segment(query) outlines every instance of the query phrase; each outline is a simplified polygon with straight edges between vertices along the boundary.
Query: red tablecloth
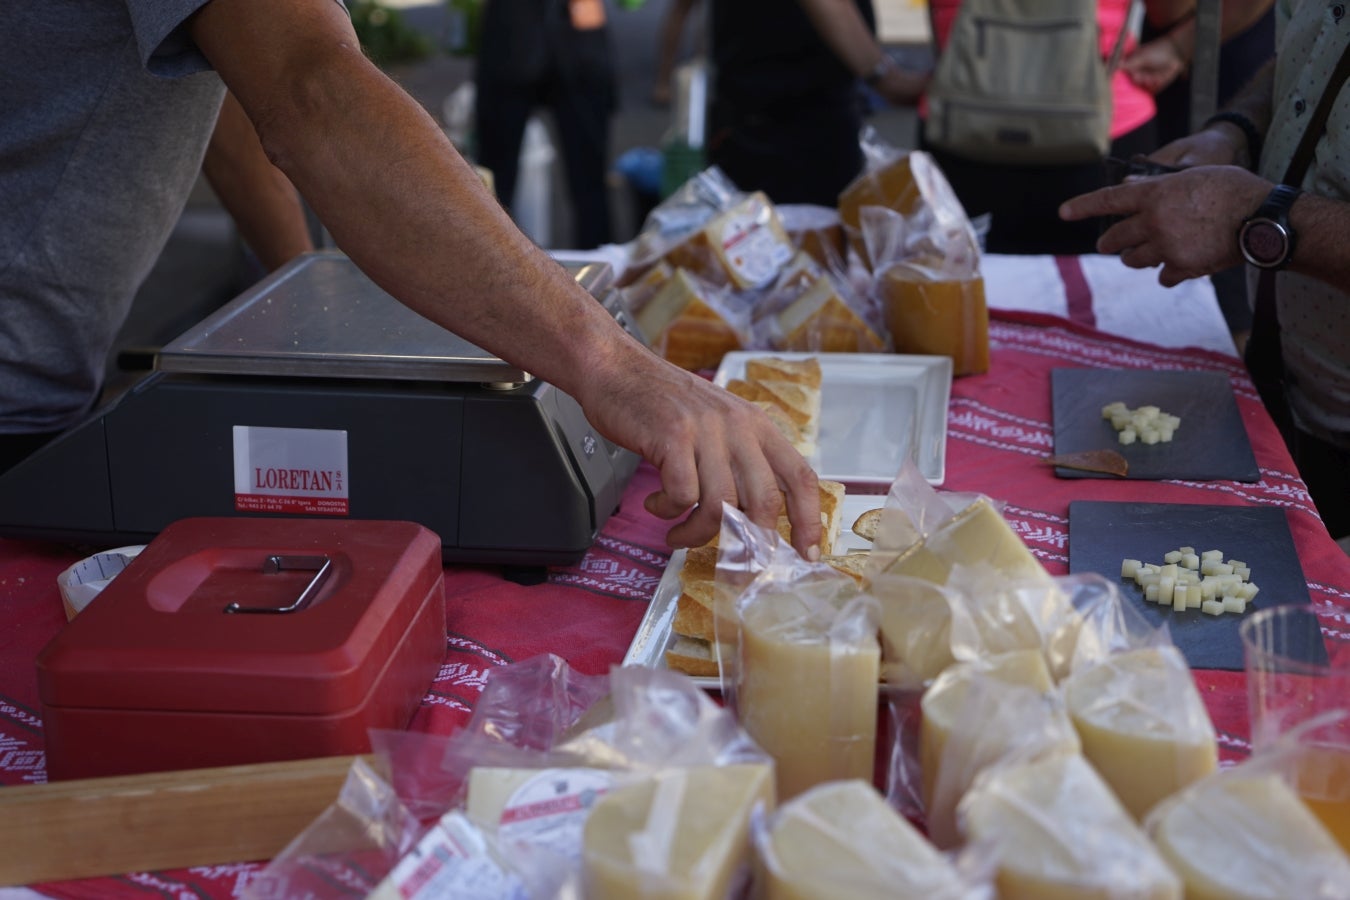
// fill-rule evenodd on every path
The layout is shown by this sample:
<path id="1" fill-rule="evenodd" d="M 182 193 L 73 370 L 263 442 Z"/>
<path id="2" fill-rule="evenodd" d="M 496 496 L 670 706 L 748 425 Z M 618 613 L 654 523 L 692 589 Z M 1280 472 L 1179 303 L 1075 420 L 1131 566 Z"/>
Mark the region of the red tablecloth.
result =
<path id="1" fill-rule="evenodd" d="M 1066 573 L 1069 500 L 1085 499 L 1218 504 L 1262 504 L 1283 507 L 1333 656 L 1350 652 L 1350 560 L 1329 537 L 1239 360 L 1210 351 L 1165 349 L 1110 336 L 1063 319 L 1032 314 L 999 313 L 991 325 L 992 369 L 987 375 L 956 380 L 948 420 L 947 490 L 978 491 L 1005 502 L 1004 516 L 1052 573 Z M 644 465 L 594 547 L 576 567 L 551 569 L 546 583 L 527 587 L 507 582 L 492 568 L 447 567 L 448 656 L 412 725 L 416 729 L 447 734 L 465 723 L 489 670 L 550 651 L 585 673 L 602 673 L 622 659 L 668 560 L 664 523 L 644 512 L 641 500 L 656 485 L 655 471 Z M 1050 369 L 1063 366 L 1221 371 L 1229 376 L 1261 470 L 1259 483 L 1058 479 L 1042 460 L 1052 449 Z M 55 576 L 92 549 L 0 539 L 0 784 L 19 784 L 44 780 L 42 728 L 33 659 L 64 622 Z M 156 896 L 231 897 L 261 866 L 242 864 L 38 886 L 43 894 L 60 899 Z M 1219 733 L 1222 755 L 1230 760 L 1247 753 L 1245 695 L 1241 673 L 1198 671 L 1196 677 Z"/>

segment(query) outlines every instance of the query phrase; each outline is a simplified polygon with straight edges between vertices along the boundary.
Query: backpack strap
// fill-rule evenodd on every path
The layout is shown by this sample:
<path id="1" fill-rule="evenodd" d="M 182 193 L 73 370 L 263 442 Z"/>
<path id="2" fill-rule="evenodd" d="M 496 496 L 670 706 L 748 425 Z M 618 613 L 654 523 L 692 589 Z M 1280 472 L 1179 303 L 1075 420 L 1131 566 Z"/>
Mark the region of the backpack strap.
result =
<path id="1" fill-rule="evenodd" d="M 1127 6 L 1125 17 L 1110 54 L 1106 61 L 1107 75 L 1113 74 L 1119 66 L 1123 56 L 1123 52 L 1126 40 L 1133 28 L 1137 10 L 1143 10 L 1142 0 L 1130 0 Z"/>

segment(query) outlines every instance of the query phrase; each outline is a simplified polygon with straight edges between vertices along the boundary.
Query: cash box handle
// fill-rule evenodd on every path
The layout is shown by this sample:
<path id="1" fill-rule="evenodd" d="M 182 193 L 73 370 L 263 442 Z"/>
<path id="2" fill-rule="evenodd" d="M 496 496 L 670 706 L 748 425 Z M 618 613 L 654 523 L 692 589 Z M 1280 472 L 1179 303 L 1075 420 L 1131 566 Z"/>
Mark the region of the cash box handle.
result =
<path id="1" fill-rule="evenodd" d="M 317 572 L 302 592 L 290 605 L 279 607 L 244 606 L 233 601 L 224 608 L 225 613 L 249 613 L 280 614 L 297 612 L 304 609 L 310 604 L 330 575 L 332 567 L 332 560 L 327 555 L 272 555 L 263 562 L 262 570 L 263 574 L 273 574 L 288 570 L 307 570 Z"/>

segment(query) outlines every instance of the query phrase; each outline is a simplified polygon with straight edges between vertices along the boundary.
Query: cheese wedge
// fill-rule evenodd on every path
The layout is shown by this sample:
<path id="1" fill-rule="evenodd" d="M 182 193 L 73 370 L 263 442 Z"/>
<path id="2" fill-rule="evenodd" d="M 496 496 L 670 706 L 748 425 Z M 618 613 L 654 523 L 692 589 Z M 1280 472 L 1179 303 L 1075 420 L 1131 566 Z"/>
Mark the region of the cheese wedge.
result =
<path id="1" fill-rule="evenodd" d="M 673 900 L 724 900 L 750 876 L 750 815 L 757 804 L 770 811 L 774 803 L 772 769 L 767 765 L 742 764 L 718 767 L 675 768 L 611 792 L 598 801 L 586 822 L 584 834 L 583 879 L 586 898 L 659 898 Z"/>
<path id="2" fill-rule="evenodd" d="M 784 800 L 825 781 L 853 777 L 870 778 L 873 772 L 877 718 L 877 692 L 880 650 L 865 622 L 847 618 L 864 614 L 860 608 L 845 612 L 846 593 L 826 602 L 815 596 L 810 604 L 797 592 L 786 589 L 781 593 L 766 591 L 757 595 L 741 609 L 737 708 L 741 726 L 775 759 L 778 796 Z"/>
<path id="3" fill-rule="evenodd" d="M 1037 579 L 1049 580 L 1050 576 L 1005 520 L 985 497 L 978 497 L 938 528 L 924 540 L 908 548 L 887 567 L 888 572 L 920 578 L 939 584 L 946 584 L 953 566 L 958 563 L 966 566 L 987 565 L 1002 573 L 1008 580 Z"/>
<path id="4" fill-rule="evenodd" d="M 1213 775 L 1164 802 L 1148 817 L 1148 828 L 1161 854 L 1184 881 L 1187 900 L 1283 900 L 1297 897 L 1350 898 L 1350 859 L 1297 795 L 1276 773 L 1248 772 L 1242 766 Z"/>
<path id="5" fill-rule="evenodd" d="M 965 834 L 971 842 L 987 842 L 997 859 L 996 883 L 1000 900 L 1109 900 L 1126 897 L 1148 900 L 1182 900 L 1181 882 L 1092 767 L 1079 753 L 1051 753 L 1033 760 L 990 769 L 969 792 L 959 809 Z"/>
<path id="6" fill-rule="evenodd" d="M 884 343 L 874 330 L 841 297 L 832 281 L 827 276 L 816 279 L 777 315 L 778 345 L 783 350 L 854 353 L 859 352 L 875 353 L 884 350 Z"/>
<path id="7" fill-rule="evenodd" d="M 1111 655 L 1096 665 L 1071 673 L 1065 683 L 1066 704 L 1086 756 L 1135 819 L 1141 819 L 1160 801 L 1218 769 L 1217 737 L 1205 706 L 1183 657 L 1174 646 L 1144 648 Z"/>
<path id="8" fill-rule="evenodd" d="M 980 772 L 1015 753 L 1056 751 L 1077 752 L 1081 746 L 1057 694 L 1053 693 L 1053 682 L 1041 652 L 1028 650 L 954 664 L 941 673 L 922 696 L 919 752 L 922 795 L 931 839 L 940 847 L 949 848 L 957 843 L 956 806 Z"/>
<path id="9" fill-rule="evenodd" d="M 955 900 L 968 895 L 954 866 L 911 825 L 893 810 L 869 782 L 855 779 L 823 783 L 782 806 L 773 817 L 766 836 L 759 841 L 765 871 L 764 900 L 834 900 L 842 896 L 855 900 Z"/>
<path id="10" fill-rule="evenodd" d="M 988 314 L 983 278 L 977 275 L 966 278 L 936 280 L 921 268 L 897 265 L 885 270 L 877 280 L 877 290 L 882 302 L 884 320 L 896 351 L 900 353 L 949 356 L 953 359 L 953 375 L 987 373 L 989 365 Z"/>
<path id="11" fill-rule="evenodd" d="M 700 283 L 685 269 L 676 269 L 673 274 L 636 315 L 636 321 L 642 334 L 653 348 L 669 361 L 683 368 L 697 370 L 717 367 L 726 353 L 740 349 L 742 345 L 741 335 L 728 319 L 710 302 L 707 286 Z"/>
<path id="12" fill-rule="evenodd" d="M 688 269 L 715 283 L 729 285 L 740 290 L 760 288 L 769 285 L 797 251 L 783 228 L 780 218 L 766 195 L 755 191 L 667 251 L 665 259 L 671 267 Z"/>

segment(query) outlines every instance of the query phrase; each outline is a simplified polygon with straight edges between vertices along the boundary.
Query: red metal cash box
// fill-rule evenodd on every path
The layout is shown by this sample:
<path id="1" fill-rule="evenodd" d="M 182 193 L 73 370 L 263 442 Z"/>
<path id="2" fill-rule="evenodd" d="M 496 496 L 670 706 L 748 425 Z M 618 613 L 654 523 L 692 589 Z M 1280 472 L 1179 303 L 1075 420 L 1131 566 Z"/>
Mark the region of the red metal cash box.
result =
<path id="1" fill-rule="evenodd" d="M 369 752 L 368 730 L 405 728 L 445 657 L 444 580 L 439 536 L 413 522 L 334 519 L 189 518 L 167 526 L 39 655 L 37 663 L 49 778 L 62 779 L 215 766 Z"/>

